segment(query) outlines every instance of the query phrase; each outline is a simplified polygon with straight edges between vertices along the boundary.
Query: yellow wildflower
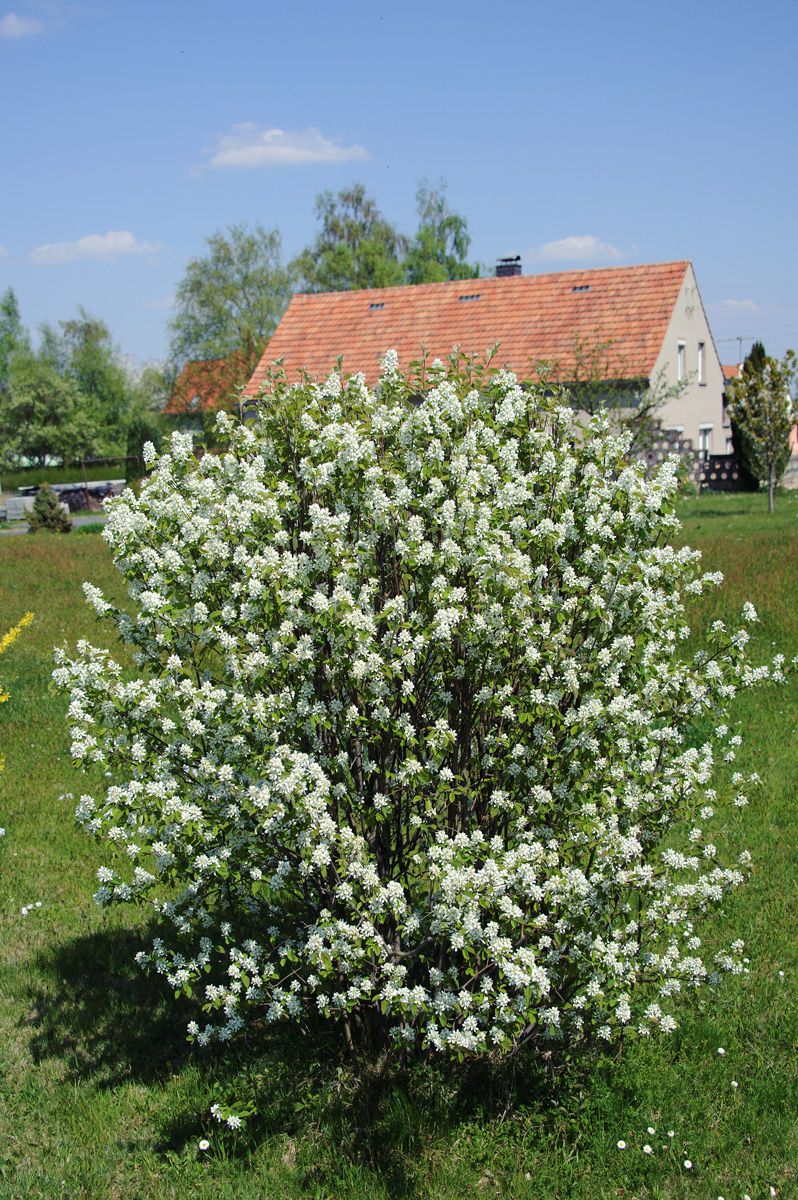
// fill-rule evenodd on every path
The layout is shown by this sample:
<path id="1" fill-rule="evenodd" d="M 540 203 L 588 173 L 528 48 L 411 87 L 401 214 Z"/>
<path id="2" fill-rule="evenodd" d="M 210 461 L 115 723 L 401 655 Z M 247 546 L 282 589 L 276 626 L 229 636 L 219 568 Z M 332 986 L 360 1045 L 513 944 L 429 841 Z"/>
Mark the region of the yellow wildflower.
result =
<path id="1" fill-rule="evenodd" d="M 22 631 L 33 620 L 33 612 L 27 612 L 16 625 L 0 638 L 0 656 L 10 647 L 19 636 Z M 0 690 L 0 705 L 9 699 L 9 694 L 4 690 Z M 0 754 L 0 772 L 2 772 L 5 764 L 3 756 Z"/>
<path id="2" fill-rule="evenodd" d="M 0 640 L 0 655 L 4 653 L 14 642 L 18 637 L 22 631 L 33 620 L 33 612 L 27 612 L 21 619 L 18 624 L 9 630 Z"/>

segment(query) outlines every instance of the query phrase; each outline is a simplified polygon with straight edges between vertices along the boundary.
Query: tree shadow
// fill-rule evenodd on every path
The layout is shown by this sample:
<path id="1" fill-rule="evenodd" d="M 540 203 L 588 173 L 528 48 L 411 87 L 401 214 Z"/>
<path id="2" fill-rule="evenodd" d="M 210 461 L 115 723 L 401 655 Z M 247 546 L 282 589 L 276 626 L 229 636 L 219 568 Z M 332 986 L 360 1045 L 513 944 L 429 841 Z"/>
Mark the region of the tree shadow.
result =
<path id="1" fill-rule="evenodd" d="M 263 1144 L 275 1139 L 282 1152 L 296 1156 L 303 1188 L 310 1194 L 333 1195 L 339 1180 L 350 1180 L 352 1171 L 374 1178 L 388 1197 L 409 1200 L 420 1195 L 419 1164 L 428 1161 L 431 1148 L 472 1139 L 477 1129 L 505 1126 L 505 1138 L 517 1137 L 520 1128 L 561 1126 L 567 1139 L 572 1122 L 567 1115 L 573 1094 L 574 1075 L 529 1053 L 506 1062 L 447 1063 L 436 1061 L 404 1063 L 396 1056 L 364 1051 L 352 1056 L 335 1029 L 321 1022 L 303 1036 L 290 1027 L 271 1031 L 250 1046 L 248 1059 L 230 1057 L 213 1065 L 211 1089 L 252 1102 L 256 1113 L 248 1120 L 246 1133 L 226 1140 L 225 1156 L 246 1160 Z M 163 1147 L 183 1148 L 215 1132 L 205 1113 L 182 1111 L 163 1127 Z"/>
<path id="2" fill-rule="evenodd" d="M 314 1149 L 306 1164 L 298 1163 L 307 1189 L 325 1188 L 337 1174 L 351 1166 L 375 1175 L 391 1197 L 418 1195 L 417 1167 L 431 1142 L 455 1137 L 458 1128 L 514 1120 L 520 1111 L 534 1124 L 547 1123 L 567 1106 L 575 1076 L 585 1075 L 580 1065 L 563 1072 L 562 1065 L 531 1051 L 504 1062 L 404 1063 L 398 1055 L 364 1049 L 352 1057 L 336 1027 L 319 1019 L 301 1031 L 293 1025 L 256 1029 L 234 1044 L 210 1050 L 193 1047 L 186 1039 L 186 1025 L 198 1009 L 186 1000 L 177 1001 L 161 977 L 147 976 L 135 962 L 135 953 L 151 944 L 147 931 L 109 930 L 73 939 L 37 959 L 45 981 L 31 994 L 32 1053 L 37 1062 L 58 1058 L 69 1083 L 89 1082 L 105 1090 L 130 1081 L 157 1086 L 191 1072 L 157 1116 L 157 1153 L 182 1152 L 210 1133 L 209 1104 L 242 1099 L 255 1108 L 244 1132 L 225 1138 L 225 1156 L 246 1159 L 264 1142 L 279 1137 Z"/>
<path id="3" fill-rule="evenodd" d="M 186 1025 L 191 1016 L 188 1004 L 176 1002 L 163 979 L 147 976 L 135 961 L 136 953 L 152 944 L 145 932 L 117 929 L 96 932 L 70 940 L 39 956 L 35 965 L 47 983 L 30 991 L 31 1013 L 26 1022 L 34 1028 L 30 1049 L 36 1063 L 57 1057 L 63 1064 L 68 1082 L 90 1081 L 105 1089 L 127 1080 L 150 1082 L 171 1076 L 186 1062 L 193 1049 L 186 1039 Z"/>
<path id="4" fill-rule="evenodd" d="M 697 520 L 746 516 L 750 515 L 746 508 L 738 507 L 721 508 L 701 507 L 694 512 L 689 514 L 689 520 Z"/>

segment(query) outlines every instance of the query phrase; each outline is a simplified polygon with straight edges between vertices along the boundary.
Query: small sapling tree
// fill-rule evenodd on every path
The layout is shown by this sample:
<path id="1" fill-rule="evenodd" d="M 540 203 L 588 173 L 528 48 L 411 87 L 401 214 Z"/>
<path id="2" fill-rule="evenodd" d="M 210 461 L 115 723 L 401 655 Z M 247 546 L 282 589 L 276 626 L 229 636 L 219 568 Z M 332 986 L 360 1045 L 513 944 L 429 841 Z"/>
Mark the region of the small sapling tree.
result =
<path id="1" fill-rule="evenodd" d="M 651 480 L 627 460 L 629 441 L 597 417 L 586 434 L 563 398 L 456 358 L 427 370 L 422 404 L 419 380 L 402 376 L 390 351 L 377 391 L 357 376 L 289 387 L 278 375 L 247 425 L 219 417 L 223 451 L 196 459 L 188 437 L 176 434 L 140 489 L 110 502 L 105 537 L 133 598 L 133 612 L 119 610 L 88 584 L 87 598 L 137 653 L 132 677 L 106 651 L 81 642 L 74 656 L 60 651 L 54 679 L 71 694 L 72 755 L 110 775 L 106 791 L 79 799 L 78 818 L 112 853 L 98 873 L 100 905 L 148 899 L 163 930 L 141 961 L 166 975 L 176 992 L 198 995 L 208 1015 L 188 1028 L 200 1042 L 230 1038 L 250 1020 L 299 1022 L 319 1013 L 358 1035 L 451 1054 L 502 1052 L 534 1040 L 564 1043 L 675 1028 L 676 999 L 720 970 L 742 970 L 740 942 L 705 962 L 697 933 L 702 916 L 745 880 L 748 856 L 725 861 L 710 836 L 714 813 L 727 818 L 712 789 L 716 758 L 735 755 L 724 713 L 737 688 L 769 673 L 746 666 L 746 633 L 714 623 L 702 648 L 688 653 L 688 605 L 720 577 L 700 573 L 696 551 L 671 546 L 676 465 L 667 462 Z"/>
<path id="2" fill-rule="evenodd" d="M 795 379 L 798 366 L 795 353 L 790 349 L 780 361 L 766 355 L 761 343 L 757 343 L 744 363 L 740 376 L 733 381 L 729 414 L 741 436 L 743 458 L 752 475 L 767 489 L 769 513 L 774 511 L 776 489 L 790 458 L 790 432 L 794 419 L 790 389 Z"/>

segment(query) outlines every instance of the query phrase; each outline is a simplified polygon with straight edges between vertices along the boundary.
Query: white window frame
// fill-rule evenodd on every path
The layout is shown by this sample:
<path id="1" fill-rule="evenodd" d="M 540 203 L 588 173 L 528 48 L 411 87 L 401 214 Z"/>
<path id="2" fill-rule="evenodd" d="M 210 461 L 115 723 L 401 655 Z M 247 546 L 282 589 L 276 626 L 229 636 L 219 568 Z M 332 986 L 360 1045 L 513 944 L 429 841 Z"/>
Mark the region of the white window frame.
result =
<path id="1" fill-rule="evenodd" d="M 699 455 L 702 461 L 707 461 L 712 452 L 712 436 L 715 425 L 709 424 L 699 426 Z"/>
<path id="2" fill-rule="evenodd" d="M 697 381 L 699 385 L 706 385 L 705 370 L 705 342 L 699 340 L 697 354 Z"/>
<path id="3" fill-rule="evenodd" d="M 677 344 L 677 382 L 683 381 L 686 374 L 686 342 L 680 339 Z"/>

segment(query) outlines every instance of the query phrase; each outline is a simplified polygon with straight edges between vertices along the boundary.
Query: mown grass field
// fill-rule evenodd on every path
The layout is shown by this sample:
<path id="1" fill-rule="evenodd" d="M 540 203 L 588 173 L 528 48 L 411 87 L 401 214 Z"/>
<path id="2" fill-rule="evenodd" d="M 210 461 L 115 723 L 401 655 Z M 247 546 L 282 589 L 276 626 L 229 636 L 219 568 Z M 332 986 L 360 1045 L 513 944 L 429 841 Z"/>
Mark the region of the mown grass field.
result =
<path id="1" fill-rule="evenodd" d="M 0 784 L 0 938 L 0 1200 L 233 1199 L 295 1198 L 451 1200 L 478 1197 L 583 1200 L 662 1198 L 687 1200 L 798 1195 L 798 681 L 742 696 L 733 712 L 745 734 L 739 768 L 759 771 L 764 783 L 746 811 L 730 820 L 714 840 L 753 851 L 755 877 L 706 931 L 707 943 L 746 939 L 751 973 L 725 981 L 717 994 L 683 1006 L 680 1030 L 669 1039 L 630 1045 L 618 1059 L 586 1059 L 555 1080 L 526 1059 L 503 1077 L 479 1069 L 413 1071 L 408 1077 L 368 1062 L 353 1070 L 327 1031 L 308 1041 L 286 1032 L 221 1058 L 188 1047 L 183 1034 L 189 1013 L 131 963 L 143 937 L 144 915 L 124 910 L 101 914 L 90 901 L 99 854 L 73 823 L 73 801 L 62 794 L 83 788 L 69 761 L 63 698 L 50 692 L 51 646 L 66 639 L 108 637 L 81 600 L 80 583 L 88 577 L 114 592 L 115 582 L 104 544 L 97 536 L 40 536 L 0 539 L 0 623 L 4 629 L 28 608 L 37 618 L 0 664 L 12 700 L 3 706 L 0 744 L 8 765 Z M 762 617 L 755 636 L 755 653 L 798 653 L 798 494 L 780 497 L 775 517 L 769 519 L 761 496 L 709 496 L 683 502 L 684 539 L 704 549 L 707 566 L 725 571 L 727 583 L 701 615 L 734 619 L 744 598 L 752 600 Z M 258 1115 L 242 1135 L 221 1136 L 207 1115 L 213 1100 L 237 1094 L 257 1099 Z M 42 906 L 23 917 L 20 909 L 39 900 Z M 208 1153 L 196 1149 L 202 1136 L 212 1141 Z"/>

